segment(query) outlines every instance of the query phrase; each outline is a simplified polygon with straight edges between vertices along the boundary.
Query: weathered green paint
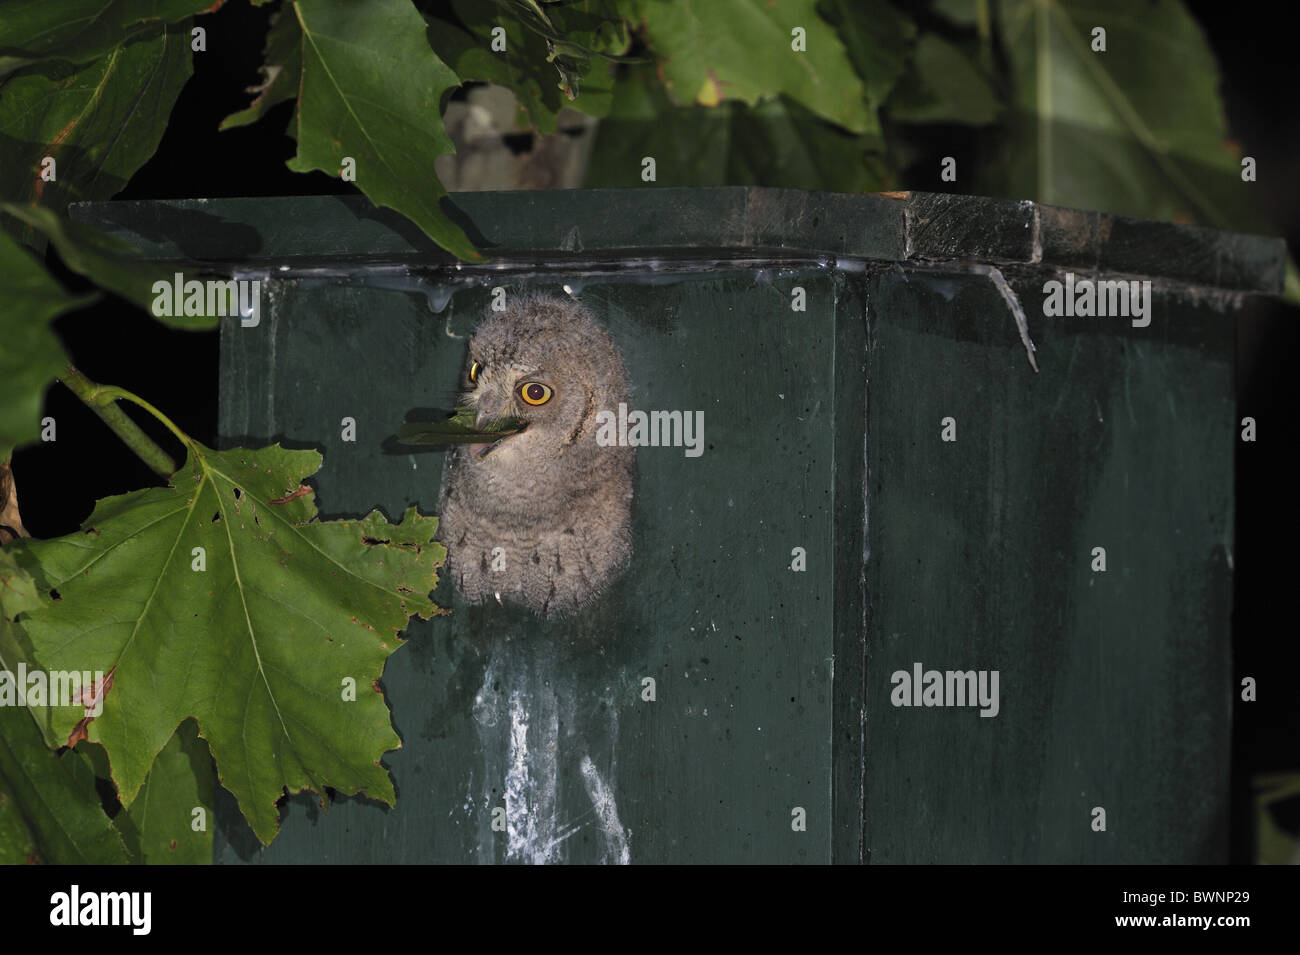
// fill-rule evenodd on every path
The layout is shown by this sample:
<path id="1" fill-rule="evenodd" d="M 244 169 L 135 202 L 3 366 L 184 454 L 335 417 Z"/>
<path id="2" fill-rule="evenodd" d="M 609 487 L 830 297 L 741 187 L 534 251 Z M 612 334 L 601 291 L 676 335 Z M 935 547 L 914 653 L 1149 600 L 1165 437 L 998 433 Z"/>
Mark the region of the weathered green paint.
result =
<path id="1" fill-rule="evenodd" d="M 404 748 L 388 758 L 399 787 L 398 809 L 381 815 L 392 840 L 369 833 L 374 806 L 334 806 L 329 825 L 307 825 L 306 797 L 293 806 L 267 860 L 327 857 L 365 862 L 500 859 L 508 838 L 492 834 L 484 805 L 498 806 L 509 767 L 512 692 L 521 692 L 530 752 L 558 745 L 554 829 L 540 819 L 538 844 L 581 824 L 554 858 L 598 862 L 606 853 L 579 769 L 585 755 L 617 793 L 618 814 L 637 859 L 754 861 L 825 859 L 829 856 L 832 590 L 832 479 L 834 424 L 829 397 L 835 358 L 833 307 L 813 317 L 790 314 L 784 295 L 746 275 L 700 275 L 653 288 L 625 282 L 588 285 L 582 301 L 607 320 L 626 357 L 636 407 L 704 409 L 706 451 L 691 459 L 679 448 L 641 448 L 633 566 L 606 599 L 574 621 L 552 623 L 497 605 L 466 609 L 447 587 L 438 593 L 453 615 L 412 629 L 410 643 L 389 663 L 384 680 Z M 223 339 L 223 431 L 257 438 L 313 436 L 328 462 L 317 480 L 322 511 L 339 513 L 379 506 L 392 515 L 412 503 L 435 510 L 442 454 L 382 455 L 380 444 L 413 407 L 447 405 L 466 355 L 463 338 L 489 306 L 487 289 L 464 289 L 440 315 L 429 312 L 423 296 L 364 286 L 310 288 L 302 282 L 279 293 L 281 305 L 256 329 L 232 329 Z M 801 275 L 812 296 L 834 303 L 832 275 Z M 788 823 L 792 806 L 803 806 L 820 825 L 796 836 Z M 809 550 L 809 573 L 794 575 L 786 569 L 796 543 Z M 358 444 L 339 441 L 341 417 L 358 419 Z M 771 447 L 749 437 L 760 420 L 774 432 Z M 657 701 L 640 700 L 644 677 L 656 679 Z M 725 371 L 719 359 L 728 354 L 751 360 Z M 771 469 L 773 450 L 791 465 Z M 771 367 L 760 356 L 785 355 Z"/>
<path id="2" fill-rule="evenodd" d="M 307 795 L 289 800 L 280 837 L 260 850 L 230 804 L 219 813 L 218 861 L 611 861 L 626 843 L 630 861 L 1202 862 L 1223 859 L 1231 686 L 1228 655 L 1233 425 L 1232 298 L 1221 290 L 1277 290 L 1280 242 L 1022 204 L 944 196 L 836 196 L 756 189 L 470 194 L 456 197 L 497 256 L 490 268 L 458 268 L 402 220 L 352 199 L 236 200 L 102 204 L 78 212 L 164 258 L 196 260 L 269 281 L 261 327 L 223 326 L 221 432 L 229 440 L 315 445 L 326 455 L 316 488 L 324 516 L 435 507 L 442 454 L 384 454 L 382 443 L 413 408 L 450 407 L 468 332 L 487 309 L 490 286 L 573 288 L 623 349 L 636 408 L 705 410 L 705 455 L 641 448 L 632 568 L 589 612 L 559 623 L 495 605 L 467 608 L 445 584 L 436 595 L 452 614 L 414 627 L 383 678 L 404 747 L 385 758 L 398 786 L 397 808 L 343 799 L 322 812 Z M 1146 329 L 1119 319 L 1045 319 L 1041 282 L 1066 269 L 1155 276 L 1155 317 Z M 891 706 L 891 674 L 919 661 L 928 669 L 998 669 L 1001 711 Z M 974 265 L 999 265 L 1025 305 L 1041 371 L 1033 373 L 1006 303 Z M 519 802 L 519 786 L 533 785 L 531 833 L 491 831 L 491 808 Z M 601 828 L 586 761 L 613 795 L 622 840 Z M 339 440 L 344 415 L 358 420 L 356 444 Z M 1108 571 L 1090 571 L 1092 547 L 1106 547 Z M 1092 807 L 1107 809 L 1107 832 L 1090 831 Z M 957 442 L 939 440 L 943 417 L 957 419 Z M 806 289 L 807 312 L 790 311 L 793 287 Z M 807 572 L 790 571 L 793 547 L 806 549 Z M 791 830 L 794 807 L 807 811 L 807 832 Z M 640 698 L 645 677 L 657 681 L 655 702 Z M 511 763 L 525 741 L 527 774 Z"/>
<path id="3" fill-rule="evenodd" d="M 999 328 L 1005 308 L 989 281 L 975 276 L 933 281 L 886 273 L 872 281 L 873 322 L 868 450 L 871 496 L 867 804 L 867 842 L 873 862 L 1222 862 L 1226 851 L 1228 764 L 1232 688 L 1229 637 L 1234 420 L 1231 318 L 1173 293 L 1158 297 L 1151 326 L 1139 330 L 1122 319 L 1031 320 L 1042 374 L 1032 374 L 1015 335 Z M 930 669 L 1000 669 L 1001 711 L 995 719 L 969 711 L 891 706 L 888 674 L 917 662 Z M 940 420 L 956 418 L 957 442 L 940 442 Z M 1092 809 L 1105 807 L 1107 832 L 1090 831 Z M 1091 550 L 1105 547 L 1107 572 L 1093 573 Z M 1033 284 L 1017 285 L 1022 301 L 1033 301 Z"/>

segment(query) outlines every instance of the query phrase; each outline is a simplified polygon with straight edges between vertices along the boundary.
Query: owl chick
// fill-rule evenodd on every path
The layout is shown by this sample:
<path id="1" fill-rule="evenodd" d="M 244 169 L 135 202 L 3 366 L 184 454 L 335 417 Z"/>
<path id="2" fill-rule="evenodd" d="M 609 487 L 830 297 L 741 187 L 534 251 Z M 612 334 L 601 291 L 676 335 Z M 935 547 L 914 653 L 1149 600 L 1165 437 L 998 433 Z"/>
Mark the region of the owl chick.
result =
<path id="1" fill-rule="evenodd" d="M 505 311 L 491 313 L 472 334 L 461 405 L 475 409 L 478 428 L 505 417 L 526 420 L 526 429 L 488 444 L 461 445 L 449 453 L 439 505 L 439 539 L 448 548 L 447 573 L 469 602 L 515 600 L 546 616 L 572 613 L 597 596 L 627 564 L 631 553 L 630 527 L 635 475 L 635 447 L 598 445 L 596 415 L 629 400 L 626 373 L 618 349 L 604 328 L 574 301 L 532 296 L 515 300 Z"/>

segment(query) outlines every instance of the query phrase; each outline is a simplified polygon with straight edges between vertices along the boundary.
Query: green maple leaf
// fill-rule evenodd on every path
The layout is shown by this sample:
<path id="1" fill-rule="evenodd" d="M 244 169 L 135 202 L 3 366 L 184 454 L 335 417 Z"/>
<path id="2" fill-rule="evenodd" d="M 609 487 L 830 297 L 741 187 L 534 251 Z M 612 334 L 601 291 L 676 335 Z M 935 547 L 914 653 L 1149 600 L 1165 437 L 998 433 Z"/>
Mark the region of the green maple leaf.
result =
<path id="1" fill-rule="evenodd" d="M 428 597 L 446 550 L 432 541 L 438 521 L 409 509 L 400 524 L 390 525 L 377 510 L 361 520 L 318 522 L 310 488 L 299 483 L 322 463 L 316 451 L 272 448 L 214 451 L 186 438 L 189 454 L 169 485 L 100 500 L 81 532 L 49 541 L 25 540 L 11 547 L 48 595 L 48 605 L 21 615 L 35 655 L 43 668 L 108 673 L 101 715 L 87 722 L 78 709 L 51 709 L 56 734 L 103 744 L 123 803 L 130 805 L 178 724 L 192 716 L 211 750 L 221 782 L 234 795 L 257 836 L 268 844 L 279 826 L 276 802 L 284 793 L 329 787 L 393 803 L 395 791 L 380 756 L 400 745 L 377 681 L 412 614 L 428 617 L 439 611 Z"/>
<path id="2" fill-rule="evenodd" d="M 213 856 L 213 827 L 209 825 L 195 828 L 195 810 L 200 808 L 209 819 L 213 810 L 213 778 L 208 748 L 198 736 L 194 721 L 186 720 L 161 751 L 134 800 L 114 821 L 133 857 L 145 864 L 211 864 Z M 82 743 L 79 750 L 92 744 Z"/>
<path id="3" fill-rule="evenodd" d="M 57 864 L 121 864 L 129 860 L 122 838 L 100 806 L 91 765 L 82 753 L 68 750 L 57 753 L 48 747 L 33 713 L 22 706 L 0 704 L 0 865 L 22 864 L 36 861 Z M 21 663 L 32 664 L 23 649 L 24 636 L 14 618 L 22 612 L 36 610 L 44 606 L 35 581 L 15 561 L 15 546 L 0 548 L 0 670 L 7 670 L 12 680 Z"/>
<path id="4" fill-rule="evenodd" d="M 290 133 L 298 143 L 297 153 L 287 164 L 295 172 L 321 171 L 340 177 L 345 157 L 355 162 L 356 184 L 376 205 L 391 208 L 411 219 L 440 246 L 468 261 L 482 258 L 462 228 L 444 210 L 447 193 L 435 175 L 433 159 L 455 149 L 441 121 L 441 98 L 461 84 L 459 77 L 433 52 L 426 38 L 427 24 L 409 0 L 297 0 L 285 4 L 268 35 L 263 85 L 255 89 L 259 96 L 248 108 L 225 118 L 223 129 L 256 121 L 280 101 L 296 100 Z"/>

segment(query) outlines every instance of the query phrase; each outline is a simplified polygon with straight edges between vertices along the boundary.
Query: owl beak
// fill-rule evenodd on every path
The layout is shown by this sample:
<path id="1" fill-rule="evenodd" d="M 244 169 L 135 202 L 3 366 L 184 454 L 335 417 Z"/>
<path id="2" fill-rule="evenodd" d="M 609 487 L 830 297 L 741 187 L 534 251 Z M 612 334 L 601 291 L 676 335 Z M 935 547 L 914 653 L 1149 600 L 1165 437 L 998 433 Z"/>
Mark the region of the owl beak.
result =
<path id="1" fill-rule="evenodd" d="M 481 431 L 503 418 L 507 416 L 509 409 L 503 405 L 496 407 L 490 406 L 487 399 L 481 399 L 478 404 L 475 419 L 475 427 Z"/>
<path id="2" fill-rule="evenodd" d="M 508 434 L 489 442 L 471 444 L 467 446 L 470 454 L 477 460 L 481 460 L 502 443 L 510 438 L 523 433 L 523 431 L 519 431 Z M 480 429 L 494 420 L 490 418 L 479 418 L 477 424 Z"/>

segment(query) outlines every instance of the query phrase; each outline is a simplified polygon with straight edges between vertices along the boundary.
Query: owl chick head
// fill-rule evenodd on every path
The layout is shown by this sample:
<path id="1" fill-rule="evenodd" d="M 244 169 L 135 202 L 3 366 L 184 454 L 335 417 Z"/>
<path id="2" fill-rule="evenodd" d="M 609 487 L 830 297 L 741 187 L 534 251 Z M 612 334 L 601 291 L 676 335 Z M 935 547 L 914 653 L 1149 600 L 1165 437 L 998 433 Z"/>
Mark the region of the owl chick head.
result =
<path id="1" fill-rule="evenodd" d="M 544 615 L 570 613 L 590 603 L 627 564 L 631 553 L 631 510 L 634 494 L 636 448 L 598 443 L 598 415 L 628 401 L 626 373 L 618 349 L 604 328 L 573 300 L 532 296 L 516 298 L 504 311 L 490 313 L 471 336 L 460 405 L 474 410 L 479 431 L 503 419 L 524 419 L 526 427 L 486 444 L 460 445 L 448 456 L 440 500 L 439 538 L 448 546 L 448 572 L 459 590 L 474 604 L 491 599 L 521 603 Z"/>
<path id="2" fill-rule="evenodd" d="M 615 410 L 627 397 L 626 375 L 617 347 L 603 327 L 575 301 L 533 295 L 516 297 L 504 311 L 490 313 L 471 336 L 461 405 L 475 409 L 478 428 L 509 418 L 523 419 L 529 426 L 522 432 L 485 445 L 470 445 L 469 454 L 477 463 L 498 468 L 538 455 L 566 455 L 573 459 L 591 456 L 600 450 L 595 443 L 596 415 L 600 410 Z"/>

